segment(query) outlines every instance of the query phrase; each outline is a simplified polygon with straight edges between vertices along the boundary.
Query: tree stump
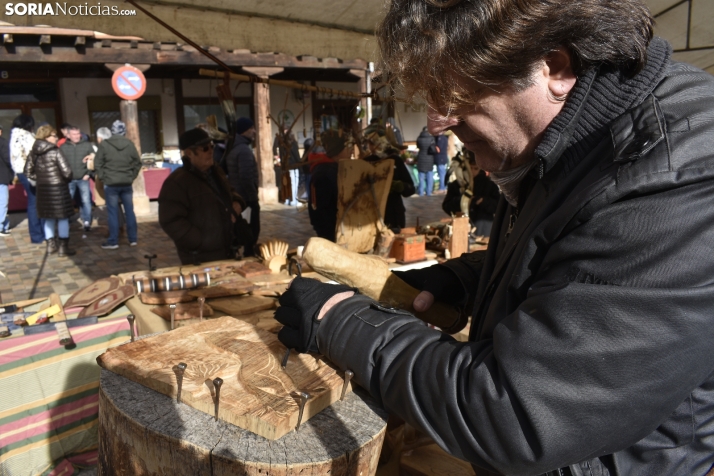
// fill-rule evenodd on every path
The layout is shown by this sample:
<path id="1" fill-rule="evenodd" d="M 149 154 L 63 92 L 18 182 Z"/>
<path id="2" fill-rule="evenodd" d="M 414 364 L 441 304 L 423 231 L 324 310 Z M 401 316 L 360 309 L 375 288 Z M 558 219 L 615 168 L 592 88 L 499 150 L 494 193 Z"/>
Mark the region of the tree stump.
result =
<path id="1" fill-rule="evenodd" d="M 196 475 L 217 476 L 240 475 L 280 476 L 297 475 L 367 476 L 375 474 L 386 428 L 387 415 L 361 388 L 347 394 L 344 401 L 337 401 L 301 425 L 299 432 L 292 431 L 278 440 L 271 441 L 182 404 L 175 400 L 106 370 L 102 370 L 99 407 L 99 457 L 98 474 L 102 476 L 125 475 Z"/>

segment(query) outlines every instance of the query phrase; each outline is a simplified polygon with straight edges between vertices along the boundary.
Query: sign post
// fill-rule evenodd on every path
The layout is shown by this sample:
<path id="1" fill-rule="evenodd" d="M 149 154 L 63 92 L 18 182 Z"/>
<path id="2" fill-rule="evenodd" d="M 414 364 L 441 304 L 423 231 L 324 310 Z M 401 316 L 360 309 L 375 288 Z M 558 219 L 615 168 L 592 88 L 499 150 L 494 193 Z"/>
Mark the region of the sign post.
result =
<path id="1" fill-rule="evenodd" d="M 146 92 L 146 79 L 139 69 L 127 64 L 115 70 L 112 79 L 112 86 L 116 94 L 121 98 L 120 105 L 121 120 L 126 124 L 126 137 L 133 142 L 141 157 L 141 146 L 138 120 L 139 116 L 136 101 Z M 150 214 L 149 198 L 146 194 L 143 170 L 137 176 L 132 185 L 134 210 L 136 215 L 146 215 Z"/>

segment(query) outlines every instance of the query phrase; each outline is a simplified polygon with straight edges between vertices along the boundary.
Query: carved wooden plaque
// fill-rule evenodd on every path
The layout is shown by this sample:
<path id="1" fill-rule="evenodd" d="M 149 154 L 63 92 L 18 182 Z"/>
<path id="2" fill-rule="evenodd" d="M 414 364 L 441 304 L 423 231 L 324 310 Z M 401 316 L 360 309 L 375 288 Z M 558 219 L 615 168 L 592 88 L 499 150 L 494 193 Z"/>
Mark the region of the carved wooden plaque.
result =
<path id="1" fill-rule="evenodd" d="M 212 381 L 219 376 L 224 382 L 220 391 L 219 418 L 271 440 L 279 438 L 296 428 L 299 408 L 295 395 L 300 391 L 310 393 L 303 416 L 303 422 L 339 399 L 343 385 L 343 375 L 322 359 L 308 354 L 291 353 L 286 369 L 281 369 L 281 362 L 286 350 L 274 334 L 232 317 L 223 317 L 184 327 L 110 349 L 96 359 L 102 367 L 164 394 L 176 397 L 177 381 L 176 365 L 182 362 L 188 364 L 182 382 L 182 402 L 213 416 L 215 392 Z"/>
<path id="2" fill-rule="evenodd" d="M 83 309 L 76 317 L 80 318 L 88 316 L 101 316 L 109 313 L 118 306 L 134 296 L 134 287 L 131 285 L 124 285 L 110 292 Z"/>
<path id="3" fill-rule="evenodd" d="M 338 162 L 338 205 L 336 235 L 336 243 L 351 251 L 362 253 L 373 249 L 379 228 L 379 219 L 384 217 L 387 199 L 393 176 L 394 160 L 388 159 L 373 163 L 362 160 L 346 160 Z"/>
<path id="4" fill-rule="evenodd" d="M 73 293 L 64 305 L 65 308 L 80 307 L 87 306 L 105 296 L 111 292 L 117 289 L 121 286 L 121 280 L 117 277 L 111 277 L 98 280 Z"/>

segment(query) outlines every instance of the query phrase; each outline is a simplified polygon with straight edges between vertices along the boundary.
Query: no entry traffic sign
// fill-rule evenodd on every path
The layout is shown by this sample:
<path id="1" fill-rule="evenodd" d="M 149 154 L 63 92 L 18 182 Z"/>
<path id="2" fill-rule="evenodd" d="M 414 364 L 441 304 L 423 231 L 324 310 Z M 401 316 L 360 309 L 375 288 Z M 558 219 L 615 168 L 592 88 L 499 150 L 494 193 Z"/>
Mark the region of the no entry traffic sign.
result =
<path id="1" fill-rule="evenodd" d="M 132 66 L 127 65 L 119 68 L 115 71 L 112 77 L 112 86 L 116 94 L 123 99 L 128 100 L 137 100 L 143 95 L 146 89 L 146 80 L 142 72 L 138 69 Z"/>

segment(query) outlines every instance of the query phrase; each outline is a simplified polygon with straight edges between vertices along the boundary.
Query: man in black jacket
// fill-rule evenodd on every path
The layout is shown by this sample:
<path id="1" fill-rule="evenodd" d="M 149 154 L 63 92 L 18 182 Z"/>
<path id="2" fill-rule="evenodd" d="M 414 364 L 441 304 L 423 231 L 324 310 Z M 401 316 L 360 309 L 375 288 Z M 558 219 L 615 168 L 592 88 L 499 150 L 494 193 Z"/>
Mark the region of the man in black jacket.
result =
<path id="1" fill-rule="evenodd" d="M 182 264 L 191 264 L 235 258 L 237 250 L 235 244 L 234 226 L 245 206 L 245 202 L 230 186 L 224 172 L 213 160 L 213 142 L 204 130 L 196 128 L 185 132 L 179 139 L 179 147 L 183 154 L 184 166 L 170 174 L 162 186 L 159 196 L 159 223 L 163 230 L 174 242 Z"/>
<path id="2" fill-rule="evenodd" d="M 15 175 L 11 165 L 9 145 L 7 139 L 3 137 L 3 130 L 0 125 L 0 237 L 10 236 L 9 225 L 9 219 L 7 215 L 9 202 L 9 184 L 11 184 Z"/>
<path id="3" fill-rule="evenodd" d="M 252 242 L 246 244 L 244 248 L 244 256 L 255 256 L 255 248 L 260 232 L 260 206 L 258 198 L 258 166 L 251 145 L 257 136 L 253 121 L 246 117 L 241 117 L 236 121 L 235 130 L 236 134 L 233 147 L 226 157 L 226 162 L 230 184 L 233 188 L 244 200 L 246 207 L 250 207 L 250 226 L 253 238 Z"/>
<path id="4" fill-rule="evenodd" d="M 497 0 L 467 1 L 399 0 L 392 2 L 378 33 L 385 73 L 399 80 L 407 95 L 420 92 L 430 99 L 430 132 L 453 130 L 504 192 L 496 213 L 488 250 L 401 276 L 422 290 L 413 307 L 423 311 L 434 299 L 467 307 L 473 318 L 468 342 L 458 342 L 400 310 L 389 309 L 350 290 L 298 277 L 283 296 L 275 318 L 285 324 L 278 337 L 291 348 L 321 352 L 339 368 L 353 370 L 355 380 L 390 410 L 432 437 L 441 447 L 479 468 L 478 474 L 607 476 L 706 475 L 714 463 L 714 184 L 714 78 L 694 67 L 670 61 L 671 47 L 652 35 L 653 18 L 640 0 L 566 0 Z"/>

